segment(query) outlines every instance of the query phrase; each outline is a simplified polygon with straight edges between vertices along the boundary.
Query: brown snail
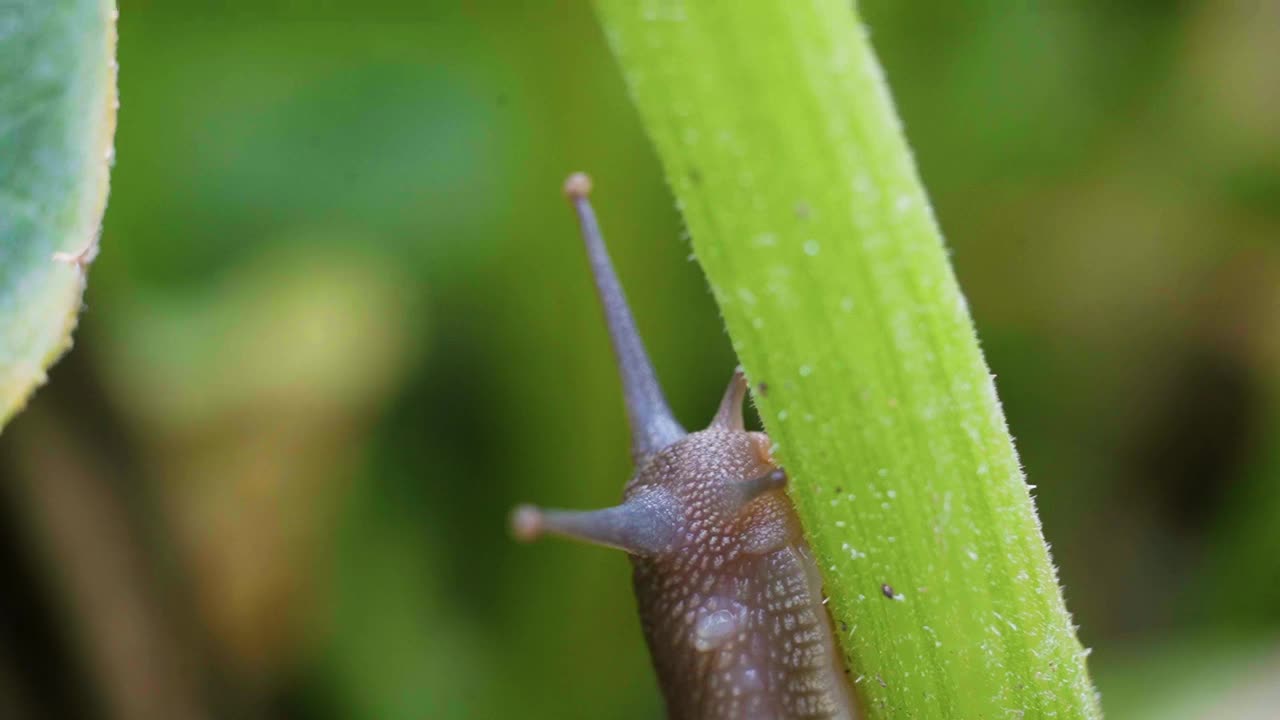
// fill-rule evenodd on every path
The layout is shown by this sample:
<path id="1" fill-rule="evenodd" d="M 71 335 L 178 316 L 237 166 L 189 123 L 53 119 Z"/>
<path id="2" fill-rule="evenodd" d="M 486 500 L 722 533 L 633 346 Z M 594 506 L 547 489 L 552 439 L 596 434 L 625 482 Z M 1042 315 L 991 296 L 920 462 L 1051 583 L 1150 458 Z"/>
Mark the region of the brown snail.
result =
<path id="1" fill-rule="evenodd" d="M 856 719 L 858 712 L 823 600 L 820 575 L 785 490 L 786 474 L 772 459 L 768 435 L 745 430 L 741 410 L 748 386 L 742 371 L 735 372 L 719 408 L 706 430 L 687 433 L 672 415 L 639 336 L 589 201 L 590 179 L 581 173 L 569 176 L 563 189 L 576 211 L 622 379 L 635 469 L 619 506 L 593 511 L 547 510 L 521 505 L 512 514 L 512 531 L 518 539 L 529 541 L 547 532 L 624 550 L 632 557 L 634 586 L 643 629 L 671 720 L 734 720 L 776 718 Z"/>

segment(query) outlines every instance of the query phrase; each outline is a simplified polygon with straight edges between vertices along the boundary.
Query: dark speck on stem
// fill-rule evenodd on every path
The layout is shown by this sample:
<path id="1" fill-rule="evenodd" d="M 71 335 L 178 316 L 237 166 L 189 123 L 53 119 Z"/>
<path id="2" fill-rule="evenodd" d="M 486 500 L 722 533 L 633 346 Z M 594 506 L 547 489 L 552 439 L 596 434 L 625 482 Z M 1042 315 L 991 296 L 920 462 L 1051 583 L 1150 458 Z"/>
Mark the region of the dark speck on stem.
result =
<path id="1" fill-rule="evenodd" d="M 893 599 L 895 595 L 894 589 L 888 584 L 886 583 L 881 585 L 881 590 L 883 594 L 886 598 Z"/>

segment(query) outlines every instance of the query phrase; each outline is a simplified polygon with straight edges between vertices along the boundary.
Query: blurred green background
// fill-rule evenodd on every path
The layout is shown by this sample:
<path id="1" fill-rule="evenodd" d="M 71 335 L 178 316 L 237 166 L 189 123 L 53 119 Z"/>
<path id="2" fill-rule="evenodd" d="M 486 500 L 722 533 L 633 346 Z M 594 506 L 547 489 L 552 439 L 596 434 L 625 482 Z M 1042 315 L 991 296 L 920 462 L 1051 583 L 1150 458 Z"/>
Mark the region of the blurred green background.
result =
<path id="1" fill-rule="evenodd" d="M 601 217 L 642 330 L 678 415 L 693 427 L 709 418 L 735 360 L 617 70 L 585 1 L 423 3 L 415 0 L 120 0 L 121 112 L 111 202 L 75 348 L 0 440 L 0 718 L 656 718 L 661 713 L 620 553 L 557 542 L 518 547 L 505 534 L 506 511 L 517 501 L 588 507 L 614 503 L 630 468 L 618 386 L 575 228 L 558 190 L 569 170 L 591 170 Z M 1263 0 L 1026 2 L 862 1 L 1006 408 L 1105 707 L 1112 718 L 1274 717 L 1280 704 L 1280 69 L 1280 4 Z"/>

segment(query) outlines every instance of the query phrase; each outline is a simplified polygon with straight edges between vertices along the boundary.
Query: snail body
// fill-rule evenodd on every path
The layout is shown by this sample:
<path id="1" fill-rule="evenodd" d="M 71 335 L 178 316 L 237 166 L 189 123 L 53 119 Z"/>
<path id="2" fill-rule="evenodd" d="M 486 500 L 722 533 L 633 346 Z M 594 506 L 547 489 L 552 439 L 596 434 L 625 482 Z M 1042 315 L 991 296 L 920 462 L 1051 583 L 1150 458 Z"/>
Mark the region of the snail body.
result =
<path id="1" fill-rule="evenodd" d="M 591 181 L 577 173 L 566 180 L 565 191 L 576 210 L 620 370 L 630 426 L 635 474 L 625 486 L 621 505 L 594 511 L 545 510 L 523 505 L 512 514 L 513 534 L 525 541 L 550 533 L 625 550 L 633 562 L 633 580 L 642 627 L 671 720 L 855 719 L 859 715 L 823 601 L 821 578 L 785 490 L 786 474 L 772 459 L 768 435 L 745 430 L 741 411 L 748 386 L 742 371 L 736 371 L 709 427 L 688 434 L 674 418 L 663 395 L 610 262 L 588 196 Z"/>

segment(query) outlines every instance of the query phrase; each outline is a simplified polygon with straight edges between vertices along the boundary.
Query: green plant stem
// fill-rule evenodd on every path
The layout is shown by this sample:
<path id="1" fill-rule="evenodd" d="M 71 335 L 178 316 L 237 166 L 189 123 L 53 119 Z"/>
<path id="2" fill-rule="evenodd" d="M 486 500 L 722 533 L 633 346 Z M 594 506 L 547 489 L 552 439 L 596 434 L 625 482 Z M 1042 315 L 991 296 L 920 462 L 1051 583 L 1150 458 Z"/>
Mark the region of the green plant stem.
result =
<path id="1" fill-rule="evenodd" d="M 596 0 L 598 14 L 667 174 L 740 359 L 754 384 L 756 403 L 793 482 L 791 492 L 821 564 L 843 648 L 864 706 L 871 718 L 1084 718 L 1101 716 L 1099 708 L 989 373 L 878 64 L 863 29 L 846 0 Z"/>

